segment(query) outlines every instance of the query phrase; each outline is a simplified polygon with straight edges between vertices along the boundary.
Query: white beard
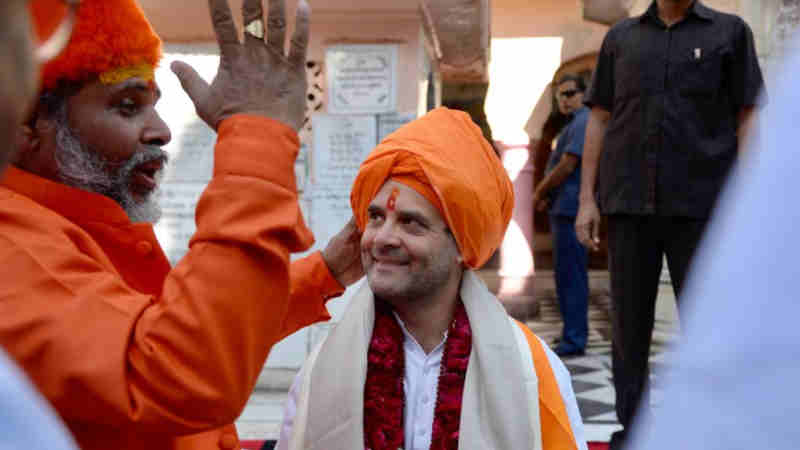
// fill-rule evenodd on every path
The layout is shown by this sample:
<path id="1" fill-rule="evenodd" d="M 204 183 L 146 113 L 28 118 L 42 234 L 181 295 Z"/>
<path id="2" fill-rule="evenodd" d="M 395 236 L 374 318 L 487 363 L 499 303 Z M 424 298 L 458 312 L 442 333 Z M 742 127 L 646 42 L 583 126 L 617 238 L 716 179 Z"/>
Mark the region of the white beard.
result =
<path id="1" fill-rule="evenodd" d="M 132 222 L 140 222 L 155 223 L 160 219 L 162 212 L 157 200 L 157 190 L 152 191 L 142 200 L 136 200 L 129 188 L 131 171 L 142 163 L 166 157 L 166 152 L 156 147 L 152 147 L 145 151 L 137 153 L 122 164 L 115 174 L 110 175 L 108 168 L 110 164 L 106 159 L 86 146 L 69 126 L 66 117 L 66 107 L 62 107 L 56 115 L 56 161 L 61 182 L 72 187 L 104 195 L 116 201 L 125 211 Z M 163 173 L 159 172 L 155 177 L 158 184 Z"/>

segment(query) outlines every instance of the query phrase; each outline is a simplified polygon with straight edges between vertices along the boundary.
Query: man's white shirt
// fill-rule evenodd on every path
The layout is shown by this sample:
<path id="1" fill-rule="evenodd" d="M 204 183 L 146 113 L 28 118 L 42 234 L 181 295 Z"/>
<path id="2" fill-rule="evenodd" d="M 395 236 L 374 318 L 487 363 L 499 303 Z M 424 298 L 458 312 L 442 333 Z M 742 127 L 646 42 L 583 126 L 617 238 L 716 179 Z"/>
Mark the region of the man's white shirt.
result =
<path id="1" fill-rule="evenodd" d="M 405 450 L 428 450 L 430 446 L 440 370 L 447 334 L 443 336 L 442 341 L 428 355 L 408 330 L 400 318 L 395 315 L 404 333 L 405 372 L 404 377 L 405 408 L 404 415 L 404 428 Z M 572 387 L 570 374 L 558 357 L 543 343 L 544 348 L 558 385 L 579 450 L 587 450 L 583 424 Z M 276 450 L 287 450 L 297 409 L 297 403 L 300 393 L 301 380 L 299 374 L 294 381 L 290 390 L 284 412 L 284 417 Z"/>
<path id="2" fill-rule="evenodd" d="M 438 382 L 447 334 L 445 333 L 440 343 L 427 355 L 424 350 L 408 330 L 404 323 L 395 313 L 396 318 L 404 333 L 405 370 L 404 379 L 405 406 L 404 411 L 404 434 L 406 450 L 429 450 L 432 438 L 432 428 L 438 388 Z"/>

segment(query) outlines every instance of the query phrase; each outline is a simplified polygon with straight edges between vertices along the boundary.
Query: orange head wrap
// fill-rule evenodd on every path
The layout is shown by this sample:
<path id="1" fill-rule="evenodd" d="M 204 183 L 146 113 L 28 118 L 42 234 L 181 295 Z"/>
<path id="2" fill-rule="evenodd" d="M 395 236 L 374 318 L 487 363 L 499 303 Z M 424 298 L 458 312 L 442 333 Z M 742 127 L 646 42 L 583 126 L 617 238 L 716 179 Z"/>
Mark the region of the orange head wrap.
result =
<path id="1" fill-rule="evenodd" d="M 150 80 L 154 78 L 154 71 L 161 57 L 161 42 L 135 0 L 82 0 L 78 8 L 77 19 L 69 43 L 59 56 L 45 65 L 42 71 L 42 88 L 53 89 L 61 80 L 79 82 L 98 78 L 105 83 L 114 84 L 135 76 Z M 37 34 L 42 41 L 54 32 L 65 12 L 62 0 L 34 0 L 31 4 L 31 11 Z"/>
<path id="2" fill-rule="evenodd" d="M 361 165 L 351 192 L 351 205 L 359 228 L 363 231 L 366 223 L 369 204 L 387 180 L 392 179 L 415 189 L 440 211 L 454 236 L 465 264 L 471 268 L 480 268 L 500 245 L 511 217 L 514 202 L 513 187 L 505 170 L 491 146 L 467 114 L 445 108 L 437 108 L 421 118 L 406 125 L 385 138 Z"/>

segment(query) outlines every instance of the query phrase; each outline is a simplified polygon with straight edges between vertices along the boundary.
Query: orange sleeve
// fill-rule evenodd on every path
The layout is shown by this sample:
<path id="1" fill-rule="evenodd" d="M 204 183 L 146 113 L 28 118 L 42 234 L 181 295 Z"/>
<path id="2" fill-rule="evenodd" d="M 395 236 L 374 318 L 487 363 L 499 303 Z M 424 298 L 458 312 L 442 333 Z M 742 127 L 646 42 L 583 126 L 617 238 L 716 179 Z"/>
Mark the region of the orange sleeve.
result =
<path id="1" fill-rule="evenodd" d="M 342 294 L 345 289 L 332 275 L 322 257 L 321 252 L 317 251 L 306 257 L 292 262 L 290 269 L 290 299 L 289 310 L 285 318 L 281 331 L 281 339 L 302 328 L 318 322 L 327 321 L 331 318 L 325 305 L 326 301 Z"/>
<path id="2" fill-rule="evenodd" d="M 313 320 L 320 318 L 322 305 L 301 302 L 291 315 L 289 253 L 306 249 L 314 241 L 302 218 L 297 201 L 293 165 L 300 144 L 295 132 L 277 121 L 239 114 L 222 122 L 215 151 L 214 176 L 200 199 L 196 212 L 197 229 L 186 255 L 167 275 L 160 296 L 145 295 L 131 288 L 108 262 L 101 248 L 78 227 L 61 225 L 64 220 L 29 201 L 13 218 L 6 214 L 0 224 L 0 261 L 7 261 L 0 275 L 0 338 L 67 422 L 80 425 L 72 432 L 81 433 L 81 424 L 90 423 L 94 430 L 136 430 L 142 437 L 152 433 L 189 434 L 232 423 L 245 406 L 271 348 L 288 330 L 304 322 L 299 316 L 314 311 Z"/>
<path id="3" fill-rule="evenodd" d="M 542 450 L 576 450 L 576 446 L 565 405 L 555 377 L 541 342 L 528 327 L 518 321 L 517 324 L 523 331 L 531 351 L 538 380 L 539 392 L 540 419 L 542 431 Z"/>

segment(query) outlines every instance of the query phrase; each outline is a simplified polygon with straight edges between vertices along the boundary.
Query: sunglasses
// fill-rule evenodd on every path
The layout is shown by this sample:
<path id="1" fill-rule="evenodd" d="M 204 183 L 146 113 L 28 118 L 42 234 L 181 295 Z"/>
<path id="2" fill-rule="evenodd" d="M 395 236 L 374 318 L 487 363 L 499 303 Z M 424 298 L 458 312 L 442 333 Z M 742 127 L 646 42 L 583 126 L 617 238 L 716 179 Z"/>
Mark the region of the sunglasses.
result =
<path id="1" fill-rule="evenodd" d="M 57 57 L 61 51 L 65 48 L 69 41 L 76 21 L 77 13 L 77 8 L 82 0 L 62 0 L 67 6 L 67 13 L 59 26 L 53 34 L 45 41 L 40 44 L 35 52 L 35 57 L 39 63 L 45 63 Z"/>
<path id="2" fill-rule="evenodd" d="M 566 90 L 559 93 L 560 96 L 567 99 L 571 98 L 575 95 L 580 92 L 579 90 L 575 89 L 569 89 L 571 90 Z"/>

